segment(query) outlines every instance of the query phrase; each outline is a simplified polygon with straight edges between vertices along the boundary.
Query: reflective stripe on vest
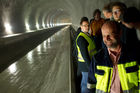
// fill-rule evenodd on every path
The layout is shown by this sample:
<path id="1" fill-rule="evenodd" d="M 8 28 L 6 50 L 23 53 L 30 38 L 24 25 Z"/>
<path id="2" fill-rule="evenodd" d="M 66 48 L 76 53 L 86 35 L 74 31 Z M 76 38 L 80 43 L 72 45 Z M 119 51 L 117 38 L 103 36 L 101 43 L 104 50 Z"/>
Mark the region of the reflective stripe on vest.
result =
<path id="1" fill-rule="evenodd" d="M 111 79 L 109 78 L 112 78 L 113 68 L 112 67 L 102 66 L 97 66 L 97 70 L 99 70 L 97 72 L 99 73 L 95 73 L 95 76 L 97 80 L 96 89 L 97 90 L 99 91 L 96 93 L 108 93 L 110 89 L 109 85 L 110 87 L 111 85 Z"/>
<path id="2" fill-rule="evenodd" d="M 88 47 L 88 52 L 91 59 L 93 55 L 97 52 L 96 49 L 94 41 L 90 40 L 92 39 L 84 33 L 82 32 L 80 32 L 76 39 L 76 44 L 78 52 L 78 61 L 81 62 L 85 62 L 85 61 L 82 56 L 80 49 L 77 43 L 77 38 L 78 40 L 79 36 L 81 36 L 85 38 L 89 44 Z"/>
<path id="3" fill-rule="evenodd" d="M 138 91 L 133 89 L 131 90 L 126 90 L 122 92 L 125 93 L 140 93 L 139 89 Z M 105 92 L 101 90 L 97 89 L 96 88 L 96 93 L 111 93 L 109 92 Z"/>
<path id="4" fill-rule="evenodd" d="M 118 69 L 121 85 L 123 90 L 128 91 L 132 89 L 133 87 L 137 86 L 138 88 L 138 70 L 134 70 L 139 67 L 137 67 L 137 62 L 135 61 L 127 63 L 125 65 L 121 64 L 118 64 Z"/>
<path id="5" fill-rule="evenodd" d="M 110 92 L 105 92 L 101 90 L 96 89 L 96 93 L 108 93 Z"/>
<path id="6" fill-rule="evenodd" d="M 140 91 L 136 88 L 138 87 L 134 87 L 131 89 L 127 90 L 123 90 L 123 93 L 136 93 L 140 93 L 140 92 L 137 91 Z"/>
<path id="7" fill-rule="evenodd" d="M 138 73 L 139 75 L 139 89 L 140 91 L 140 65 L 139 67 Z M 139 92 L 139 93 L 140 93 L 140 92 Z"/>
<path id="8" fill-rule="evenodd" d="M 87 83 L 87 88 L 90 89 L 96 88 L 96 84 L 91 84 Z"/>
<path id="9" fill-rule="evenodd" d="M 139 81 L 138 76 L 139 76 L 138 73 L 139 69 L 136 61 L 132 61 L 134 62 L 128 62 L 125 64 L 118 64 L 118 68 L 119 76 L 123 92 L 124 93 L 140 93 L 138 85 L 139 85 L 138 82 Z M 97 80 L 96 89 L 97 90 L 96 93 L 109 93 L 110 91 L 111 82 L 112 78 L 113 69 L 112 67 L 102 66 L 98 66 L 97 64 L 96 68 L 97 66 L 97 72 L 96 70 L 95 76 Z"/>

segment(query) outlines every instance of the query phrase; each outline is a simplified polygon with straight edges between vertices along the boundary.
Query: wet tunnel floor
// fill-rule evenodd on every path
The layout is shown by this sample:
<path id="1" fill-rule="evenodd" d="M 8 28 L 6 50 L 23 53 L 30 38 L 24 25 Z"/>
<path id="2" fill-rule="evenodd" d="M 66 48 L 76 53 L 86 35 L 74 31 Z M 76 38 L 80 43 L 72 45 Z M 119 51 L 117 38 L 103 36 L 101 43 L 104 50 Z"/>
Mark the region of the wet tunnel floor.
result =
<path id="1" fill-rule="evenodd" d="M 23 57 L 18 60 L 12 64 L 6 69 L 2 72 L 0 74 L 0 93 L 69 93 L 69 62 L 70 58 L 69 54 L 70 54 L 69 48 L 70 48 L 69 32 L 67 32 L 66 29 L 66 28 L 61 31 L 59 31 L 43 42 L 34 49 L 29 52 Z"/>

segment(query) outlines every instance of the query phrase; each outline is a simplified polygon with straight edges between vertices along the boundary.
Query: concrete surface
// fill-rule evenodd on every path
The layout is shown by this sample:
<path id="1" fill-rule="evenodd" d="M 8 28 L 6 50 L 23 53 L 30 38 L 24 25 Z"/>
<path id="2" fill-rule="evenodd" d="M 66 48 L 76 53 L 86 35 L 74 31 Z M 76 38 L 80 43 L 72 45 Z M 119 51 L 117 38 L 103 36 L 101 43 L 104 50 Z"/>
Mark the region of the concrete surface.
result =
<path id="1" fill-rule="evenodd" d="M 33 32 L 29 33 L 23 33 L 19 35 L 15 36 L 0 38 L 1 42 L 0 40 L 0 72 L 4 70 L 2 69 L 4 69 L 9 65 L 20 58 L 21 57 L 37 46 L 39 44 L 52 35 L 64 27 L 66 26 L 58 26 L 60 27 L 55 27 L 53 28 L 40 31 Z"/>
<path id="2" fill-rule="evenodd" d="M 62 29 L 43 42 L 34 49 L 29 52 L 23 57 L 18 60 L 12 64 L 6 69 L 2 72 L 0 74 L 0 93 L 74 93 L 72 92 L 71 91 L 71 80 L 70 53 L 70 33 L 68 30 L 68 28 L 63 28 L 65 29 Z"/>

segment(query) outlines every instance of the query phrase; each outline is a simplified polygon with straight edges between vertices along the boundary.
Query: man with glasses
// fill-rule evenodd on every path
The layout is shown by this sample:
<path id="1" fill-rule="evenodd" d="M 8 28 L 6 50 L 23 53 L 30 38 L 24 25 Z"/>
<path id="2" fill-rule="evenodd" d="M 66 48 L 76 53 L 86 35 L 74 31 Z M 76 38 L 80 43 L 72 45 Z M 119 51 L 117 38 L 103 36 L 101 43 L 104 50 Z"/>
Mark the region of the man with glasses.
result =
<path id="1" fill-rule="evenodd" d="M 81 31 L 78 35 L 76 39 L 76 45 L 78 52 L 77 56 L 78 58 L 78 69 L 81 73 L 82 74 L 81 87 L 81 93 L 86 93 L 88 92 L 87 85 L 87 80 L 89 67 L 91 60 L 92 56 L 96 53 L 96 47 L 94 42 L 91 38 L 89 32 L 89 22 L 87 17 L 82 17 L 81 20 L 80 24 L 81 30 Z"/>
<path id="2" fill-rule="evenodd" d="M 121 14 L 122 16 L 126 9 L 127 8 L 125 4 L 120 2 L 113 2 L 111 8 L 112 6 L 112 11 L 114 20 L 120 23 L 121 21 L 120 16 L 121 18 Z"/>
<path id="3" fill-rule="evenodd" d="M 126 27 L 123 23 L 122 25 L 122 18 L 121 18 L 124 14 L 126 12 L 127 8 L 125 4 L 121 2 L 113 2 L 112 7 L 113 16 L 114 20 L 118 22 L 119 23 L 122 30 L 121 39 L 122 42 L 126 44 L 126 45 L 132 47 L 133 45 L 134 47 L 136 43 L 135 43 L 137 40 L 136 30 L 134 28 L 130 28 Z"/>

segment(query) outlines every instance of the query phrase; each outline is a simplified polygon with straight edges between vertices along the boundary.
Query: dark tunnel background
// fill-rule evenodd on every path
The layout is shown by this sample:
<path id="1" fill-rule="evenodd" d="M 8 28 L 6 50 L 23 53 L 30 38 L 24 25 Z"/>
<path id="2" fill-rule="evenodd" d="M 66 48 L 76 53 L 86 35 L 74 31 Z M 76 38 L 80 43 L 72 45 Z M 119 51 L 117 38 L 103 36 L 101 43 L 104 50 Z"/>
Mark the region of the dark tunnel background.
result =
<path id="1" fill-rule="evenodd" d="M 77 27 L 78 25 L 79 27 L 79 21 L 82 16 L 86 16 L 90 19 L 92 16 L 92 12 L 97 8 L 102 9 L 103 5 L 108 3 L 112 1 L 120 1 L 125 3 L 128 7 L 130 6 L 134 6 L 140 9 L 140 0 L 116 0 L 73 0 L 0 0 L 0 36 L 6 35 L 10 35 L 16 33 L 22 33 L 26 32 L 35 31 L 42 29 L 46 29 L 51 27 L 55 27 L 55 26 L 71 24 Z"/>

